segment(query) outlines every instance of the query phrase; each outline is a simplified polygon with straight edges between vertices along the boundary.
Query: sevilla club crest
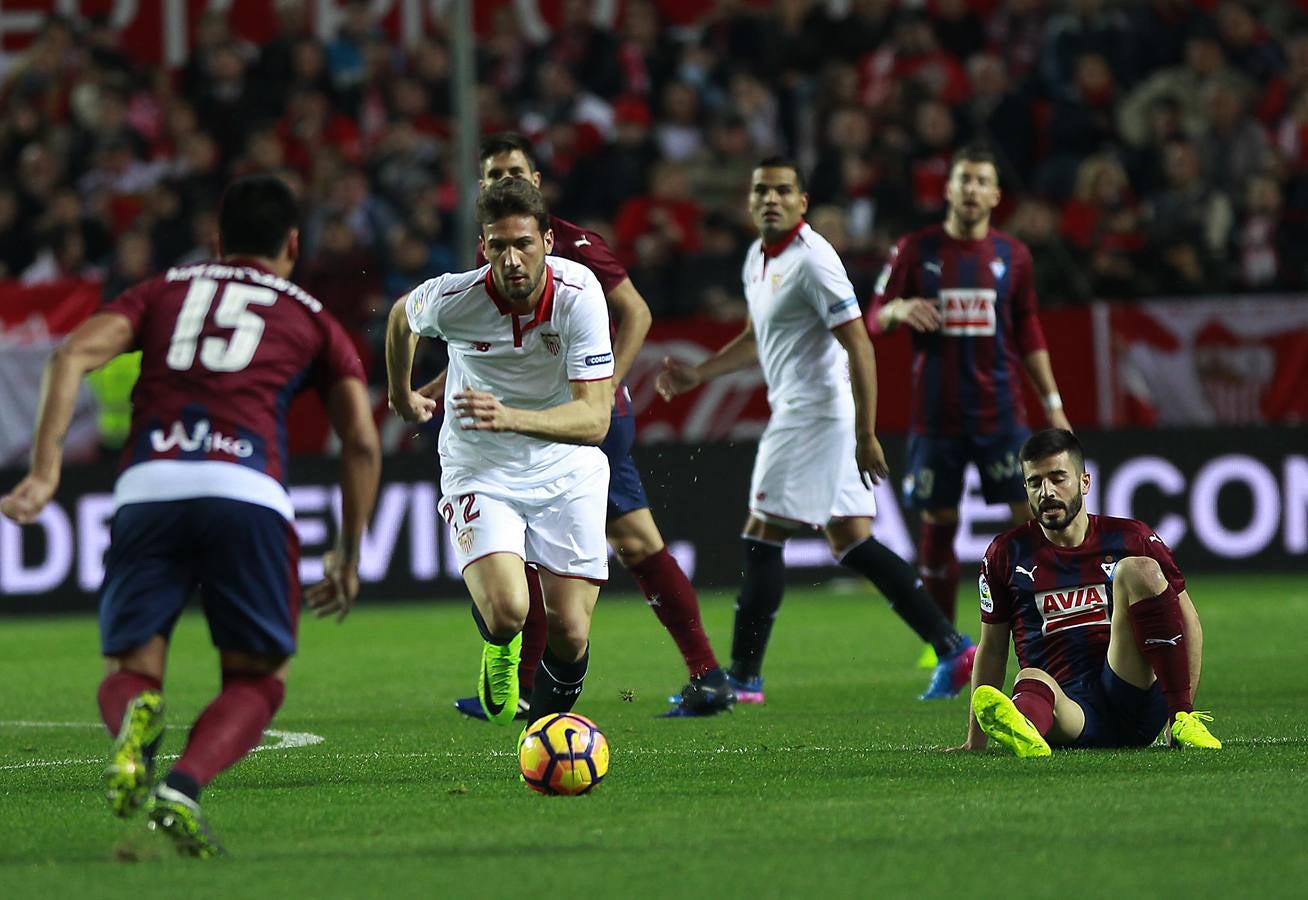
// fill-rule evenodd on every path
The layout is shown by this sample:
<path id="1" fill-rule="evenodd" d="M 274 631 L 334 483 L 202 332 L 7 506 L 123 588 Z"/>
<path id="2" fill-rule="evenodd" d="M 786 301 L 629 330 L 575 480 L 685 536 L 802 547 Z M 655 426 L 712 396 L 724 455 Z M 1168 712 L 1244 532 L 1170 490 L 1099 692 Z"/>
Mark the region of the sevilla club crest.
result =
<path id="1" fill-rule="evenodd" d="M 457 533 L 457 542 L 461 551 L 465 556 L 471 553 L 474 541 L 473 529 L 470 527 L 466 527 Z"/>
<path id="2" fill-rule="evenodd" d="M 541 337 L 544 345 L 552 356 L 558 356 L 561 350 L 561 339 L 559 333 L 549 332 L 543 332 Z"/>

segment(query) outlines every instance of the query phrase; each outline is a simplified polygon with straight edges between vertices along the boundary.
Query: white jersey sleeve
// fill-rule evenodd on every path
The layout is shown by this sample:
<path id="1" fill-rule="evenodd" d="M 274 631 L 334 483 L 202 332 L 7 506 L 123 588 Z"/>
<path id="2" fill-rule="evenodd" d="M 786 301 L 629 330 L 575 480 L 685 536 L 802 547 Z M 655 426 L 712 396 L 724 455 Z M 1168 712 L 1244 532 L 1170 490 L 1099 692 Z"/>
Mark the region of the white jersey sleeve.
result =
<path id="1" fill-rule="evenodd" d="M 425 337 L 443 337 L 440 327 L 438 299 L 442 296 L 444 283 L 446 276 L 438 276 L 422 283 L 409 292 L 405 305 L 405 309 L 410 329 L 415 334 Z"/>
<path id="2" fill-rule="evenodd" d="M 610 320 L 606 301 L 598 280 L 589 270 L 584 270 L 582 289 L 572 298 L 567 310 L 566 322 L 562 324 L 566 330 L 563 335 L 566 348 L 566 374 L 569 381 L 597 381 L 612 377 L 614 373 L 614 361 L 610 333 Z"/>
<path id="3" fill-rule="evenodd" d="M 802 271 L 808 290 L 803 293 L 813 305 L 819 318 L 829 330 L 861 317 L 861 312 L 854 289 L 838 253 L 825 241 L 815 241 L 810 251 L 803 256 Z"/>

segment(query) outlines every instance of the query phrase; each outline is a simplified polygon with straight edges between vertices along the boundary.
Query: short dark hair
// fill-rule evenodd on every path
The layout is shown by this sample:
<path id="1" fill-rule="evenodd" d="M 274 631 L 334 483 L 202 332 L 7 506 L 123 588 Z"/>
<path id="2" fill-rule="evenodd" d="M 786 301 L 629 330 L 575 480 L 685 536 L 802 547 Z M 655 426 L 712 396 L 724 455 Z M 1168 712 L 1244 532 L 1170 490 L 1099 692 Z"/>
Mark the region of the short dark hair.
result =
<path id="1" fill-rule="evenodd" d="M 243 177 L 231 183 L 223 194 L 219 212 L 219 232 L 224 255 L 245 255 L 274 258 L 280 254 L 287 241 L 290 230 L 299 225 L 299 205 L 294 194 L 285 181 L 274 175 L 261 174 Z"/>
<path id="2" fill-rule="evenodd" d="M 1085 471 L 1084 452 L 1081 443 L 1071 431 L 1058 428 L 1048 428 L 1032 434 L 1022 445 L 1019 456 L 1022 463 L 1033 462 L 1053 456 L 1066 451 L 1079 474 Z"/>
<path id="3" fill-rule="evenodd" d="M 990 145 L 980 142 L 975 142 L 966 145 L 957 150 L 950 161 L 950 172 L 958 164 L 962 162 L 975 163 L 988 163 L 995 167 L 997 174 L 999 169 L 997 155 Z"/>
<path id="4" fill-rule="evenodd" d="M 791 158 L 781 155 L 772 155 L 761 160 L 757 163 L 756 168 L 789 168 L 795 173 L 796 185 L 801 193 L 806 191 L 805 179 L 802 171 L 796 162 Z"/>
<path id="5" fill-rule="evenodd" d="M 480 193 L 477 205 L 477 222 L 482 228 L 508 216 L 529 216 L 537 220 L 542 236 L 550 227 L 549 214 L 546 202 L 539 189 L 524 179 L 500 179 Z"/>
<path id="6" fill-rule="evenodd" d="M 516 132 L 500 132 L 483 137 L 480 143 L 479 162 L 483 163 L 488 159 L 500 154 L 516 151 L 520 152 L 525 156 L 532 171 L 536 171 L 538 166 L 533 147 L 529 139 L 520 133 Z"/>

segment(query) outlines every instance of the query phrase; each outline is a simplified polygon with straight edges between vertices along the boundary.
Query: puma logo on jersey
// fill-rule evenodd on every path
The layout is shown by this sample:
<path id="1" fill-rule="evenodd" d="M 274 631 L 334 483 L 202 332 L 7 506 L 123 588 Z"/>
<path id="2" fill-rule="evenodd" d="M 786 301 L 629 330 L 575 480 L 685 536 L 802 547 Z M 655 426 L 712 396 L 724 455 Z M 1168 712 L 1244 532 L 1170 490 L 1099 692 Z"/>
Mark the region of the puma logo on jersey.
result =
<path id="1" fill-rule="evenodd" d="M 1150 638 L 1146 638 L 1144 642 L 1147 645 L 1161 645 L 1163 644 L 1176 647 L 1179 643 L 1184 635 L 1179 634 L 1170 639 Z"/>
<path id="2" fill-rule="evenodd" d="M 1020 566 L 1015 566 L 1016 572 L 1027 576 L 1030 580 L 1034 581 L 1034 574 L 1038 567 L 1038 565 L 1034 565 L 1028 570 Z"/>
<path id="3" fill-rule="evenodd" d="M 1157 542 L 1161 543 L 1161 539 L 1155 534 L 1151 534 L 1148 539 L 1151 542 Z"/>
<path id="4" fill-rule="evenodd" d="M 590 246 L 592 245 L 587 236 L 583 236 L 574 242 L 574 246 L 578 248 L 585 246 Z"/>
<path id="5" fill-rule="evenodd" d="M 1100 584 L 1058 589 L 1035 594 L 1035 603 L 1043 618 L 1042 633 L 1046 635 L 1059 631 L 1094 625 L 1107 625 L 1109 621 L 1109 593 L 1106 585 Z"/>
<path id="6" fill-rule="evenodd" d="M 923 265 L 923 269 L 933 273 L 937 276 L 940 276 L 942 272 L 941 264 L 938 262 L 925 262 Z"/>

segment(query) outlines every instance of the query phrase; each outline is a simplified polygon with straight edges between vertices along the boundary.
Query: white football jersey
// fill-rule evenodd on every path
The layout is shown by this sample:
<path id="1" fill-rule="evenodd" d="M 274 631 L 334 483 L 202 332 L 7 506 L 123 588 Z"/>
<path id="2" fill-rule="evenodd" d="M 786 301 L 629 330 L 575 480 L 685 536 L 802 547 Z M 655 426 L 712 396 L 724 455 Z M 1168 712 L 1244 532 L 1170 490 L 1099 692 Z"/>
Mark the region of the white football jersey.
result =
<path id="1" fill-rule="evenodd" d="M 446 340 L 449 358 L 444 417 L 439 440 L 443 482 L 489 490 L 540 486 L 585 467 L 604 456 L 597 447 L 560 443 L 511 432 L 468 431 L 461 428 L 451 398 L 466 387 L 492 393 L 507 406 L 538 411 L 572 401 L 570 382 L 610 379 L 614 371 L 607 305 L 596 276 L 582 264 L 551 256 L 547 258 L 546 290 L 533 315 L 515 315 L 493 285 L 490 267 L 432 278 L 411 291 L 406 301 L 407 318 L 414 334 Z"/>
<path id="2" fill-rule="evenodd" d="M 847 355 L 830 330 L 862 316 L 854 290 L 835 248 L 804 221 L 775 254 L 765 253 L 760 239 L 751 244 L 743 269 L 743 284 L 767 387 L 773 420 L 799 420 L 819 418 L 852 418 L 854 414 Z"/>

